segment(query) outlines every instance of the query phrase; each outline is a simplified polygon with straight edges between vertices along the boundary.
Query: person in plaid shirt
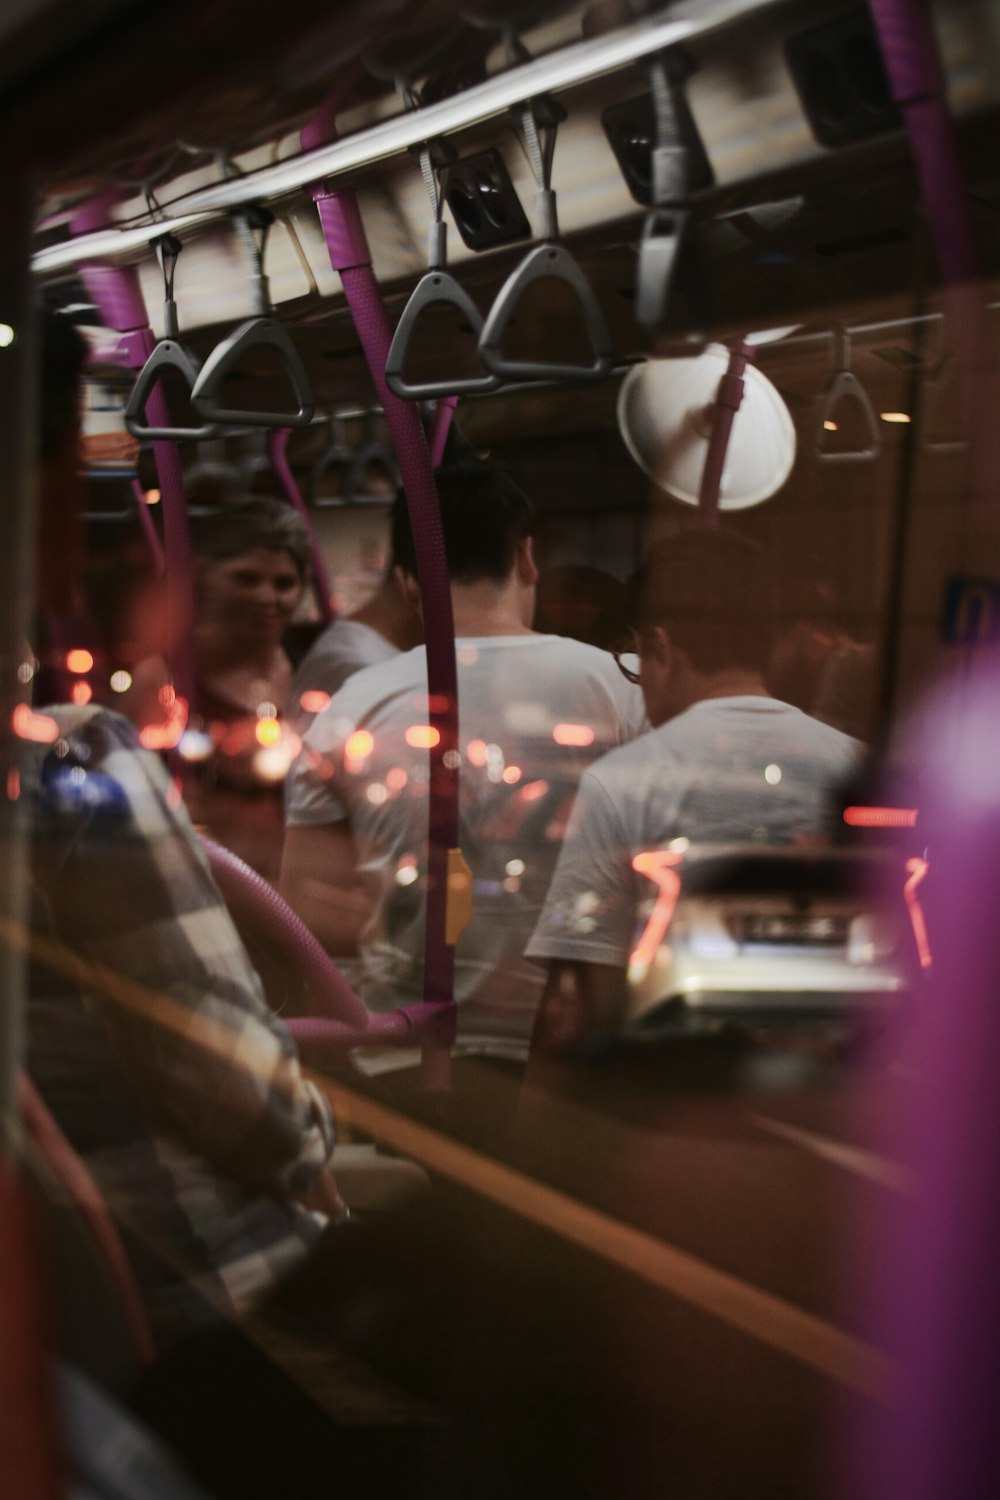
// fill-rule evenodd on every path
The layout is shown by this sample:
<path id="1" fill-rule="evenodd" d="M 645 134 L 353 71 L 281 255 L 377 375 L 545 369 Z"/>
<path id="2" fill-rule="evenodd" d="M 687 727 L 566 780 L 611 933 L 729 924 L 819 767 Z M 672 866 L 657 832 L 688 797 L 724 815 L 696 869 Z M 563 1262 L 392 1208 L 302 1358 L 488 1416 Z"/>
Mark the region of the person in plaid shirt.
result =
<path id="1" fill-rule="evenodd" d="M 290 1034 L 267 1006 L 261 984 L 214 883 L 182 801 L 158 755 L 143 748 L 131 723 L 103 707 L 41 706 L 26 711 L 19 791 L 30 807 L 32 847 L 32 968 L 28 1008 L 29 1070 L 52 1111 L 96 1178 L 121 1228 L 161 1347 L 193 1328 L 227 1315 L 243 1314 L 306 1258 L 341 1205 L 328 1166 L 334 1142 L 334 1124 L 320 1092 L 303 1077 Z M 46 403 L 55 384 L 78 380 L 84 350 L 76 331 L 49 321 L 43 340 Z M 56 479 L 73 484 L 79 423 L 69 420 L 39 465 L 42 507 Z"/>

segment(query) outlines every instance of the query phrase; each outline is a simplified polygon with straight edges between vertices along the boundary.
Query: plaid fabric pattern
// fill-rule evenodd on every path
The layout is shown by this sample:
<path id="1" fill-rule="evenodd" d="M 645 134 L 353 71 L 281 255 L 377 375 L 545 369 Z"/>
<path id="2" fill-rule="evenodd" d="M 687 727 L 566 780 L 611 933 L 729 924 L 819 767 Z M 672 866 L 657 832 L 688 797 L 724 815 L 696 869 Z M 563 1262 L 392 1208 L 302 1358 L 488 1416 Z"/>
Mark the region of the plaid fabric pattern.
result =
<path id="1" fill-rule="evenodd" d="M 32 797 L 36 921 L 45 963 L 35 963 L 29 1011 L 29 1068 L 55 1114 L 93 1172 L 123 1228 L 156 1329 L 164 1341 L 206 1316 L 205 1302 L 224 1313 L 243 1312 L 315 1243 L 325 1221 L 294 1201 L 329 1159 L 335 1138 L 332 1120 L 320 1093 L 302 1076 L 292 1038 L 267 1005 L 260 983 L 217 889 L 182 803 L 157 755 L 141 748 L 130 723 L 102 708 L 46 708 L 60 731 L 56 743 L 28 747 L 21 787 Z M 74 956 L 89 967 L 72 983 Z"/>

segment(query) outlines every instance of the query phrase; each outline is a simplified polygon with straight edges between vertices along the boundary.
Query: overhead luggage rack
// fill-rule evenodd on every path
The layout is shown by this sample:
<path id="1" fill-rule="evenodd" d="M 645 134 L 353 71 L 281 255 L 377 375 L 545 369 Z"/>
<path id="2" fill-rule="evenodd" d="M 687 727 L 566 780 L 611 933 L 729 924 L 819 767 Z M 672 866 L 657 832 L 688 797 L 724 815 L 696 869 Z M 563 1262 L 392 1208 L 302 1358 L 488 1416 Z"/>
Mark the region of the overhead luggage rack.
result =
<path id="1" fill-rule="evenodd" d="M 596 36 L 506 70 L 457 95 L 385 121 L 357 134 L 233 180 L 198 189 L 176 201 L 174 215 L 161 222 L 160 231 L 180 233 L 252 201 L 276 199 L 323 179 L 342 177 L 403 153 L 431 138 L 453 134 L 505 114 L 528 98 L 573 88 L 619 71 L 653 54 L 695 39 L 774 7 L 775 0 L 703 0 L 699 3 L 654 19 L 643 19 L 604 35 Z M 131 255 L 147 247 L 150 228 L 144 227 L 102 231 L 39 251 L 32 261 L 35 273 L 42 276 L 88 260 Z"/>

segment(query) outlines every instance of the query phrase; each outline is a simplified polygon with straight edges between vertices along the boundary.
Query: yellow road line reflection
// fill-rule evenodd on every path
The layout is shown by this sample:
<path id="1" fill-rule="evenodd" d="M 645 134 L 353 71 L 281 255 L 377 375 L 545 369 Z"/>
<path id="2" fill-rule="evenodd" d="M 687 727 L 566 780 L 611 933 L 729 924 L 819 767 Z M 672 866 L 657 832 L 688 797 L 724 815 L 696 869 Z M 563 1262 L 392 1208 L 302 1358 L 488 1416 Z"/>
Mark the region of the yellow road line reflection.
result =
<path id="1" fill-rule="evenodd" d="M 311 1075 L 327 1096 L 335 1116 L 523 1218 L 561 1236 L 755 1339 L 876 1401 L 889 1399 L 890 1363 L 878 1350 L 806 1311 L 646 1233 L 616 1219 L 321 1075 Z"/>

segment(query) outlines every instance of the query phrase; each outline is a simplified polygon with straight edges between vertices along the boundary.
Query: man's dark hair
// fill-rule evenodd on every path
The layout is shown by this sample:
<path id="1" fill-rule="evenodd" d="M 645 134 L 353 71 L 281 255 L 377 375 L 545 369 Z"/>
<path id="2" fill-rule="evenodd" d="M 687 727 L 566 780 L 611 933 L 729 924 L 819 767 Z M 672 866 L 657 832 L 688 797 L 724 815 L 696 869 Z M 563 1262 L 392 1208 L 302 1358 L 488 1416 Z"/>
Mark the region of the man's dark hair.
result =
<path id="1" fill-rule="evenodd" d="M 487 464 L 473 463 L 440 467 L 435 474 L 448 566 L 452 582 L 464 584 L 487 580 L 503 584 L 513 569 L 517 545 L 533 531 L 533 508 L 528 498 L 504 471 Z M 407 506 L 399 505 L 393 517 L 392 554 L 398 565 L 417 577 L 416 557 Z"/>
<path id="2" fill-rule="evenodd" d="M 640 633 L 662 625 L 675 645 L 685 652 L 697 672 L 715 672 L 730 668 L 762 671 L 764 667 L 774 624 L 775 583 L 767 557 L 758 545 L 732 532 L 701 528 L 688 530 L 653 545 L 637 576 L 638 626 Z"/>
<path id="3" fill-rule="evenodd" d="M 40 455 L 43 460 L 54 458 L 66 442 L 76 437 L 80 421 L 80 382 L 87 356 L 86 342 L 69 319 L 42 307 L 37 321 L 41 388 L 38 410 Z"/>

